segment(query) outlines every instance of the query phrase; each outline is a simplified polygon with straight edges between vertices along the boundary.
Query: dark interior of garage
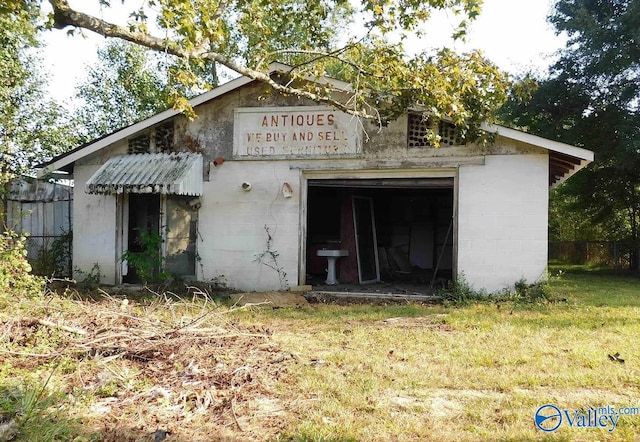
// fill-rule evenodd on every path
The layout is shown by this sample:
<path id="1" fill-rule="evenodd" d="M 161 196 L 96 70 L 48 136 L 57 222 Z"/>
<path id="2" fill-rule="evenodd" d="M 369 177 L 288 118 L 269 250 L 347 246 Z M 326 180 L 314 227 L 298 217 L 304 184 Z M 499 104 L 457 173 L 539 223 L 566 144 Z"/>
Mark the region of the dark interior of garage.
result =
<path id="1" fill-rule="evenodd" d="M 307 237 L 306 276 L 307 284 L 336 291 L 346 290 L 365 291 L 378 290 L 380 285 L 399 292 L 413 291 L 421 294 L 442 286 L 451 280 L 453 265 L 454 226 L 453 219 L 453 178 L 433 178 L 429 179 L 339 180 L 310 180 L 308 184 L 307 211 Z M 339 250 L 348 256 L 340 256 L 335 262 L 336 284 L 327 284 L 329 262 L 326 257 L 317 255 L 321 250 Z"/>

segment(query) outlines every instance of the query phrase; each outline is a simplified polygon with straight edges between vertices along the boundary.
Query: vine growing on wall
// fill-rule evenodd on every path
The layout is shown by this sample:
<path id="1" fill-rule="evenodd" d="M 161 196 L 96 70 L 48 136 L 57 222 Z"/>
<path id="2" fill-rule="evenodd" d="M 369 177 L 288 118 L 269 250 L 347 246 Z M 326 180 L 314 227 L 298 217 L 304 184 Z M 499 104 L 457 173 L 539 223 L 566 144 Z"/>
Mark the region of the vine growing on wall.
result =
<path id="1" fill-rule="evenodd" d="M 253 262 L 256 262 L 269 268 L 275 271 L 278 275 L 280 286 L 282 290 L 287 290 L 289 287 L 289 283 L 287 279 L 287 274 L 284 270 L 284 268 L 279 261 L 279 253 L 273 249 L 273 237 L 268 226 L 266 224 L 264 228 L 267 234 L 266 249 L 261 253 L 257 255 Z"/>

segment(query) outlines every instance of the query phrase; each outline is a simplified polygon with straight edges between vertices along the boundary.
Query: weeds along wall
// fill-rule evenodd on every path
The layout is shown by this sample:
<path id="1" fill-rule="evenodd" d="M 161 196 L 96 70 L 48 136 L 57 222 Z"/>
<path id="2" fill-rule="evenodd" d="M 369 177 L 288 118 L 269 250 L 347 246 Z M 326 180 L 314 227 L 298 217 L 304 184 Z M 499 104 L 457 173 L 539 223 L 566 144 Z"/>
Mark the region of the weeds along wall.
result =
<path id="1" fill-rule="evenodd" d="M 296 285 L 298 281 L 298 260 L 301 247 L 299 238 L 300 212 L 300 178 L 298 169 L 290 169 L 288 161 L 228 161 L 218 167 L 212 168 L 209 181 L 205 183 L 199 215 L 199 237 L 198 252 L 201 262 L 199 279 L 207 280 L 224 275 L 230 286 L 242 290 L 266 290 L 283 288 L 283 272 L 288 285 Z M 268 232 L 272 239 L 270 246 L 271 252 L 277 253 L 277 261 L 282 270 L 278 272 L 258 259 L 267 250 Z M 293 191 L 290 197 L 283 196 L 282 188 L 285 182 L 289 183 Z M 250 190 L 243 189 L 242 183 L 250 183 Z"/>

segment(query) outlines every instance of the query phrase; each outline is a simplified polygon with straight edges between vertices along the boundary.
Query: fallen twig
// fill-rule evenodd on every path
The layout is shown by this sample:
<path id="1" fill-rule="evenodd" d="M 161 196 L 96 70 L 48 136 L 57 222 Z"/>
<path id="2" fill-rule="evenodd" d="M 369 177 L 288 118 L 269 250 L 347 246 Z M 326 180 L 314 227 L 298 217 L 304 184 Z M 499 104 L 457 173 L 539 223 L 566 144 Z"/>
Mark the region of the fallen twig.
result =
<path id="1" fill-rule="evenodd" d="M 231 409 L 234 420 L 240 432 L 245 432 L 245 431 L 240 424 L 238 420 L 235 408 L 236 395 L 234 394 L 230 401 Z"/>
<path id="2" fill-rule="evenodd" d="M 262 301 L 264 302 L 254 303 L 248 303 L 243 305 L 239 307 L 236 307 L 237 303 L 231 308 L 228 310 L 223 312 L 219 312 L 219 314 L 226 314 L 231 313 L 253 307 L 264 305 L 272 304 L 272 302 L 270 301 Z M 237 301 L 239 302 L 241 298 Z"/>
<path id="3" fill-rule="evenodd" d="M 31 357 L 44 358 L 53 358 L 57 357 L 62 356 L 62 353 L 57 352 L 46 354 L 34 353 L 24 352 L 20 352 L 3 349 L 0 349 L 0 353 L 11 354 L 11 355 Z"/>
<path id="4" fill-rule="evenodd" d="M 41 325 L 52 328 L 56 328 L 76 334 L 81 335 L 88 335 L 88 331 L 75 327 L 68 326 L 43 319 L 36 319 L 34 321 Z"/>

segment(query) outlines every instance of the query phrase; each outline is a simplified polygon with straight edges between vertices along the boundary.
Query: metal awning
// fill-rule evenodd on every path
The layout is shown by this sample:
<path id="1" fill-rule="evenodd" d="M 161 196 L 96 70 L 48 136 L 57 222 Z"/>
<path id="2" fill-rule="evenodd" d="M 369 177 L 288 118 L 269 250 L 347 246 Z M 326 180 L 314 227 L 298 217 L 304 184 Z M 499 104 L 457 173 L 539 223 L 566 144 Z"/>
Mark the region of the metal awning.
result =
<path id="1" fill-rule="evenodd" d="M 201 154 L 186 152 L 178 153 L 161 153 L 120 155 L 110 158 L 86 183 L 85 192 L 92 194 L 119 194 L 127 192 L 134 193 L 153 193 L 196 196 L 201 196 L 203 187 L 203 159 Z"/>

